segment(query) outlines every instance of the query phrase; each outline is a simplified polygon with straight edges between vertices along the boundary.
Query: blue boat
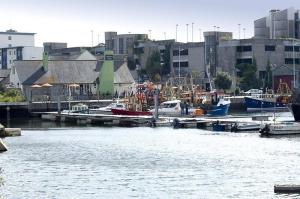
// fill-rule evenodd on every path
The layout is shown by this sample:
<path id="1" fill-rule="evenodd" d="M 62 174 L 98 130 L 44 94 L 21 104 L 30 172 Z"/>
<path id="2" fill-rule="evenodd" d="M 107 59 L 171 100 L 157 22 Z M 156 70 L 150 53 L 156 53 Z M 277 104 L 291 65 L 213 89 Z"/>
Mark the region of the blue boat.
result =
<path id="1" fill-rule="evenodd" d="M 213 105 L 212 104 L 211 109 L 207 110 L 207 114 L 205 115 L 215 117 L 222 116 L 226 116 L 228 113 L 229 108 L 230 104 L 230 101 L 228 100 L 220 100 L 218 104 L 217 105 Z"/>
<path id="2" fill-rule="evenodd" d="M 276 98 L 272 98 L 268 99 L 264 98 L 248 97 L 244 97 L 245 103 L 245 105 L 247 109 L 247 111 L 274 111 L 274 109 L 286 109 L 287 107 L 288 100 L 284 101 L 280 101 Z"/>

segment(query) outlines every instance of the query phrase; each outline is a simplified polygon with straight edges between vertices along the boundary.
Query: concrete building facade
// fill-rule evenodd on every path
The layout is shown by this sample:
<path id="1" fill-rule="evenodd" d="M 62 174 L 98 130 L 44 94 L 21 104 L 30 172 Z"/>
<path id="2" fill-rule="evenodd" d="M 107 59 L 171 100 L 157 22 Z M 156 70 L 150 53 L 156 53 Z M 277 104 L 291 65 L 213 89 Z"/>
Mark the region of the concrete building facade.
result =
<path id="1" fill-rule="evenodd" d="M 230 32 L 210 31 L 208 32 L 204 32 L 205 46 L 205 65 L 208 67 L 207 72 L 210 73 L 211 76 L 214 77 L 216 76 L 217 69 L 219 65 L 218 60 L 218 51 L 217 49 L 220 42 L 223 41 L 232 40 L 232 33 Z"/>
<path id="2" fill-rule="evenodd" d="M 180 74 L 181 77 L 185 76 L 188 74 L 195 74 L 200 75 L 204 77 L 205 69 L 205 44 L 202 42 L 197 42 L 192 43 L 177 43 L 171 47 L 171 68 L 174 75 L 177 76 Z"/>
<path id="3" fill-rule="evenodd" d="M 13 47 L 1 48 L 0 51 L 0 68 L 3 69 L 9 69 L 13 67 L 14 61 L 19 60 L 40 60 L 42 59 L 43 51 L 43 47 L 25 46 L 19 46 L 17 47 Z"/>
<path id="4" fill-rule="evenodd" d="M 106 50 L 110 50 L 114 52 L 114 54 L 124 54 L 133 55 L 133 52 L 134 42 L 138 40 L 145 40 L 149 37 L 148 36 L 147 34 L 117 34 L 117 32 L 105 32 L 105 38 Z"/>
<path id="5" fill-rule="evenodd" d="M 299 17 L 300 11 L 295 9 L 292 7 L 287 9 L 281 10 L 277 10 L 275 9 L 270 11 L 268 16 L 258 19 L 254 21 L 254 37 L 257 38 L 271 39 L 282 38 L 294 38 L 298 39 L 300 38 L 300 34 Z"/>
<path id="6" fill-rule="evenodd" d="M 255 59 L 257 66 L 257 74 L 260 79 L 264 79 L 266 75 L 266 69 L 269 63 L 272 69 L 283 65 L 292 70 L 295 68 L 295 73 L 299 74 L 300 55 L 299 51 L 300 47 L 300 43 L 296 43 L 292 40 L 284 39 L 263 39 L 251 38 L 253 39 L 233 40 L 220 42 L 218 49 L 218 61 L 220 70 L 227 72 L 233 77 L 237 76 L 237 71 L 235 66 L 238 64 L 247 63 L 252 64 Z M 233 78 L 233 85 L 235 88 L 236 79 L 237 78 Z"/>

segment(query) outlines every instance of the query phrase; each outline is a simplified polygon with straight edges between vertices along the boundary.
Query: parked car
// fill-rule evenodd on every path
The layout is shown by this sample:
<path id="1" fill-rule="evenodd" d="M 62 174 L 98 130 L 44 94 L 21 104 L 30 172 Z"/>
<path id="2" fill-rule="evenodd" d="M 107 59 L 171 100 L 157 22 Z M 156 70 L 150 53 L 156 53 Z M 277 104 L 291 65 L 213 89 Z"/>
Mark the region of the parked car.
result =
<path id="1" fill-rule="evenodd" d="M 251 89 L 247 91 L 246 90 L 245 94 L 250 94 L 248 95 L 257 94 L 261 94 L 264 92 L 262 90 L 258 89 Z"/>

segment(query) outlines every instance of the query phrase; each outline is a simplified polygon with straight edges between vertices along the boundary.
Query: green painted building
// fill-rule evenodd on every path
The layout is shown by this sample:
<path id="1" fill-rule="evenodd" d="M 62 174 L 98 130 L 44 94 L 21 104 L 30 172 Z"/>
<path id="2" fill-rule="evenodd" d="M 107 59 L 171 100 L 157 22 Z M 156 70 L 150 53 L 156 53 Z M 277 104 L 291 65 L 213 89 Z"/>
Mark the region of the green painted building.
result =
<path id="1" fill-rule="evenodd" d="M 98 91 L 100 95 L 113 95 L 114 93 L 114 58 L 113 51 L 105 51 L 104 54 L 104 62 L 100 71 L 99 76 L 99 80 Z"/>

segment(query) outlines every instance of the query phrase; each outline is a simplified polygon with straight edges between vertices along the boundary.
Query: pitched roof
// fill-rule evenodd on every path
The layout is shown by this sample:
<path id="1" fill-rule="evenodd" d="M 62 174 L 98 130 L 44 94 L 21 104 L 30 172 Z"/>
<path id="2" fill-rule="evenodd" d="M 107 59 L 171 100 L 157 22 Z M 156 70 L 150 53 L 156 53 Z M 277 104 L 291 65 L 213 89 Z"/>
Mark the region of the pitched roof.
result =
<path id="1" fill-rule="evenodd" d="M 114 81 L 115 85 L 117 82 L 118 84 L 123 83 L 124 85 L 124 83 L 128 84 L 129 83 L 133 83 L 135 82 L 128 68 L 126 63 L 123 63 L 117 71 L 115 71 L 114 76 Z"/>
<path id="2" fill-rule="evenodd" d="M 10 72 L 10 69 L 0 69 L 0 78 L 4 78 L 9 76 Z"/>
<path id="3" fill-rule="evenodd" d="M 42 61 L 40 60 L 29 60 L 31 61 L 25 60 L 27 61 L 24 60 L 20 61 L 15 61 L 14 64 L 15 69 L 21 84 L 22 84 L 40 68 L 41 68 L 42 65 Z"/>
<path id="4" fill-rule="evenodd" d="M 42 84 L 46 83 L 55 84 L 67 84 L 76 83 L 80 84 L 89 83 L 94 83 L 99 74 L 100 73 L 95 71 L 97 61 L 83 61 L 77 60 L 75 61 L 49 61 L 48 64 L 48 71 L 35 81 L 34 84 Z"/>

